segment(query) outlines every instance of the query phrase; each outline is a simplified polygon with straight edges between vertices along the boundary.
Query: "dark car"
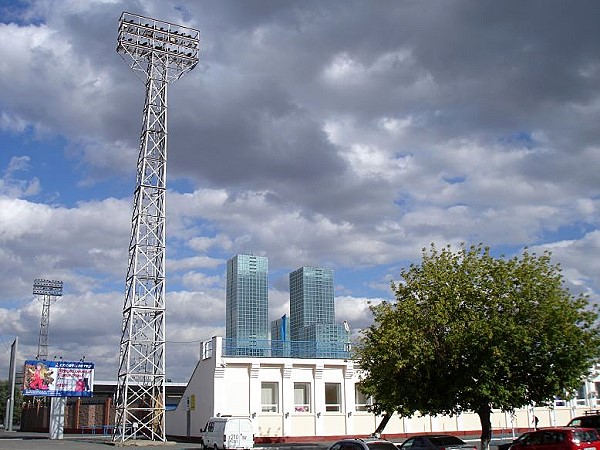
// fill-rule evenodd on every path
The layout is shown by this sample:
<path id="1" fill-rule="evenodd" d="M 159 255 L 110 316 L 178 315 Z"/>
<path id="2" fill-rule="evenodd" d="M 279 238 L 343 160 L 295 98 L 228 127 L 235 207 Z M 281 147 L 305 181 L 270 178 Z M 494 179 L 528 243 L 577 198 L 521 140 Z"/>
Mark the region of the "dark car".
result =
<path id="1" fill-rule="evenodd" d="M 573 427 L 590 428 L 594 428 L 600 432 L 600 411 L 594 410 L 595 411 L 586 412 L 585 415 L 576 417 L 571 420 L 566 426 Z"/>
<path id="2" fill-rule="evenodd" d="M 530 434 L 530 432 L 525 432 L 519 436 L 514 440 L 508 443 L 502 444 L 501 444 L 497 446 L 498 450 L 508 450 L 513 444 L 518 443 L 520 442 Z"/>
<path id="3" fill-rule="evenodd" d="M 555 427 L 557 428 L 546 428 L 531 432 L 519 442 L 512 445 L 510 450 L 600 450 L 600 438 L 597 431 L 593 428 Z"/>
<path id="4" fill-rule="evenodd" d="M 411 437 L 397 447 L 401 450 L 452 450 L 456 449 L 477 450 L 476 446 L 472 444 L 468 444 L 456 436 L 439 434 L 441 435 L 419 435 Z"/>
<path id="5" fill-rule="evenodd" d="M 384 439 L 374 438 L 367 438 L 363 439 L 357 438 L 355 439 L 344 439 L 336 442 L 329 447 L 329 450 L 397 450 L 395 444 Z"/>

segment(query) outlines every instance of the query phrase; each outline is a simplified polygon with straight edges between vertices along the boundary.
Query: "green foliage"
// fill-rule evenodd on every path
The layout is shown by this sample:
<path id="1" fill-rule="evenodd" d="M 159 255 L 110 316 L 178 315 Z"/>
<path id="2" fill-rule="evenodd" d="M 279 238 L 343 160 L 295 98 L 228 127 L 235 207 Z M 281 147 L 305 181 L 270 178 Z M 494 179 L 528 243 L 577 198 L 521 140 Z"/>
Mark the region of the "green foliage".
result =
<path id="1" fill-rule="evenodd" d="M 357 361 L 366 374 L 360 389 L 375 399 L 374 413 L 395 412 L 408 417 L 415 413 L 453 415 L 467 410 L 487 414 L 490 406 L 508 411 L 534 403 L 542 404 L 577 389 L 600 354 L 600 334 L 596 321 L 598 314 L 585 295 L 575 297 L 565 288 L 559 266 L 552 264 L 549 252 L 539 256 L 525 250 L 521 256 L 510 259 L 492 257 L 487 249 L 480 245 L 467 248 L 463 245 L 454 253 L 449 245 L 439 252 L 433 244 L 429 250 L 423 248 L 422 263 L 401 270 L 401 283 L 391 283 L 397 302 L 371 306 L 374 317 L 374 324 L 363 332 L 357 348 Z"/>
<path id="2" fill-rule="evenodd" d="M 0 380 L 0 416 L 2 423 L 5 423 L 7 400 L 10 396 L 10 386 L 8 380 Z M 15 388 L 15 404 L 13 410 L 13 423 L 20 423 L 21 410 L 23 399 L 21 392 L 16 386 Z"/>

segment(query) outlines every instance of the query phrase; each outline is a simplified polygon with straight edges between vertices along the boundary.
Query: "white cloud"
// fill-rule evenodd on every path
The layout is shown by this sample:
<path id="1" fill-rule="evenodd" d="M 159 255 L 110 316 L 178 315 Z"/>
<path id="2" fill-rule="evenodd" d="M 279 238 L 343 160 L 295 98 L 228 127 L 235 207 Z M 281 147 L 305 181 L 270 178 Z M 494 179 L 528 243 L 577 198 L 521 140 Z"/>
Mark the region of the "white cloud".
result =
<path id="1" fill-rule="evenodd" d="M 372 304 L 374 306 L 386 300 L 379 298 L 357 298 L 349 296 L 339 296 L 335 298 L 336 318 L 340 323 L 344 320 L 348 322 L 352 330 L 355 331 L 366 328 L 372 324 L 372 314 L 369 308 Z"/>
<path id="2" fill-rule="evenodd" d="M 365 71 L 365 67 L 354 59 L 347 53 L 340 53 L 342 54 L 335 55 L 329 65 L 324 68 L 323 73 L 325 80 L 332 83 L 343 83 L 352 85 L 355 84 L 360 84 L 364 81 Z"/>
<path id="3" fill-rule="evenodd" d="M 23 200 L 4 197 L 0 197 L 0 240 L 4 242 L 17 238 L 22 238 L 30 234 L 35 234 L 47 227 L 50 217 L 51 208 L 45 205 L 31 203 Z"/>
<path id="4" fill-rule="evenodd" d="M 3 111 L 0 115 L 0 130 L 5 131 L 14 132 L 18 132 L 20 133 L 26 130 L 27 125 L 26 121 L 12 114 Z"/>
<path id="5" fill-rule="evenodd" d="M 217 259 L 205 256 L 193 256 L 195 257 L 179 258 L 168 261 L 169 269 L 177 271 L 194 269 L 211 268 L 222 264 L 222 260 Z"/>
<path id="6" fill-rule="evenodd" d="M 266 254 L 276 278 L 270 295 L 272 319 L 290 310 L 283 272 L 304 265 L 331 265 L 345 282 L 336 301 L 339 317 L 358 327 L 368 324 L 367 303 L 387 294 L 387 279 L 401 267 L 420 258 L 419 250 L 430 243 L 481 242 L 509 253 L 528 245 L 552 246 L 570 285 L 597 298 L 595 254 L 597 247 L 600 95 L 595 80 L 600 39 L 587 3 L 569 7 L 569 20 L 547 20 L 565 12 L 549 4 L 542 13 L 526 2 L 512 2 L 500 16 L 475 2 L 459 14 L 455 5 L 442 9 L 397 3 L 308 2 L 253 5 L 231 1 L 178 4 L 154 0 L 137 3 L 140 14 L 198 27 L 203 35 L 201 61 L 194 71 L 169 87 L 169 136 L 167 209 L 169 340 L 168 358 L 176 379 L 186 379 L 202 339 L 224 332 L 224 260 L 240 250 Z M 144 86 L 115 52 L 119 1 L 28 1 L 13 24 L 0 24 L 0 46 L 5 50 L 0 65 L 0 136 L 3 154 L 0 188 L 0 262 L 6 274 L 0 282 L 0 324 L 7 333 L 29 333 L 27 351 L 34 351 L 40 304 L 31 300 L 31 281 L 38 276 L 62 278 L 70 292 L 57 304 L 56 316 L 65 332 L 54 336 L 57 351 L 72 354 L 89 345 L 94 357 L 108 366 L 116 364 L 116 348 L 131 223 L 131 201 L 144 99 Z M 66 321 L 80 310 L 90 329 L 86 339 L 79 324 Z M 96 343 L 108 326 L 116 330 L 105 343 Z"/>
<path id="7" fill-rule="evenodd" d="M 589 288 L 595 292 L 595 297 L 600 300 L 597 293 L 600 291 L 600 283 L 597 278 L 597 274 L 600 269 L 600 263 L 596 257 L 597 251 L 600 246 L 600 231 L 595 230 L 585 234 L 581 239 L 556 241 L 530 247 L 531 251 L 541 254 L 545 250 L 550 250 L 552 254 L 552 261 L 560 263 L 564 274 L 567 281 L 585 291 Z"/>
<path id="8" fill-rule="evenodd" d="M 406 117 L 401 119 L 393 117 L 385 117 L 380 119 L 379 122 L 380 127 L 395 136 L 400 136 L 412 125 L 414 121 L 413 117 L 409 115 Z"/>
<path id="9" fill-rule="evenodd" d="M 10 160 L 8 166 L 0 180 L 0 195 L 4 195 L 8 197 L 16 198 L 33 196 L 39 193 L 41 188 L 39 179 L 35 177 L 28 179 L 20 179 L 18 173 L 28 171 L 30 158 L 27 156 L 13 156 Z"/>

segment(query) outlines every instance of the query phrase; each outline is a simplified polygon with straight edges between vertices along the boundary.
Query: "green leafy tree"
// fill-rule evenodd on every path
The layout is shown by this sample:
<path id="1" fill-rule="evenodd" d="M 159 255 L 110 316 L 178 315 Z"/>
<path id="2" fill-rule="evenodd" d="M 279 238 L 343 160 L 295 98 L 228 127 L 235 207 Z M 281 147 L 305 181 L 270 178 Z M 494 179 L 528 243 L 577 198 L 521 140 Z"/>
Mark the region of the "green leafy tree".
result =
<path id="1" fill-rule="evenodd" d="M 5 423 L 6 413 L 7 400 L 10 396 L 10 386 L 8 380 L 0 380 L 0 411 L 1 423 Z M 13 423 L 19 423 L 20 421 L 22 402 L 22 395 L 18 387 L 15 387 L 15 404 L 13 408 Z"/>
<path id="2" fill-rule="evenodd" d="M 525 250 L 521 256 L 510 259 L 491 257 L 488 247 L 463 245 L 454 253 L 449 245 L 440 251 L 432 244 L 429 250 L 423 248 L 422 263 L 401 270 L 401 283 L 391 283 L 397 301 L 371 306 L 374 323 L 363 331 L 356 349 L 357 361 L 366 374 L 360 389 L 375 400 L 373 411 L 388 417 L 394 412 L 407 417 L 416 413 L 434 415 L 455 415 L 467 410 L 478 413 L 481 424 L 481 449 L 488 449 L 491 438 L 491 410 L 495 407 L 507 412 L 531 404 L 546 404 L 558 396 L 564 396 L 578 389 L 600 353 L 600 334 L 596 321 L 598 312 L 585 295 L 573 296 L 564 285 L 559 265 L 552 264 L 549 252 L 539 256 Z"/>

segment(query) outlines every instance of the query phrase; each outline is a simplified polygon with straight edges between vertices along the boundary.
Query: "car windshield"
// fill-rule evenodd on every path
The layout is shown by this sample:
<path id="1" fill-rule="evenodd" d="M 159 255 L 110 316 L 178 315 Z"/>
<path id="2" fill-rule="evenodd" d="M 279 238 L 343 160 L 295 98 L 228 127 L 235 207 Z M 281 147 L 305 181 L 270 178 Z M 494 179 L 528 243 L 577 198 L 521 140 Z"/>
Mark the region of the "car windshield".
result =
<path id="1" fill-rule="evenodd" d="M 429 440 L 436 446 L 449 446 L 464 445 L 465 443 L 460 439 L 454 436 L 439 436 L 437 437 L 429 437 Z"/>
<path id="2" fill-rule="evenodd" d="M 393 443 L 389 442 L 373 442 L 369 443 L 366 443 L 369 449 L 372 450 L 398 450 L 396 446 Z"/>
<path id="3" fill-rule="evenodd" d="M 600 440 L 599 439 L 597 432 L 593 430 L 576 430 L 574 433 L 574 439 L 580 442 L 588 442 Z"/>

